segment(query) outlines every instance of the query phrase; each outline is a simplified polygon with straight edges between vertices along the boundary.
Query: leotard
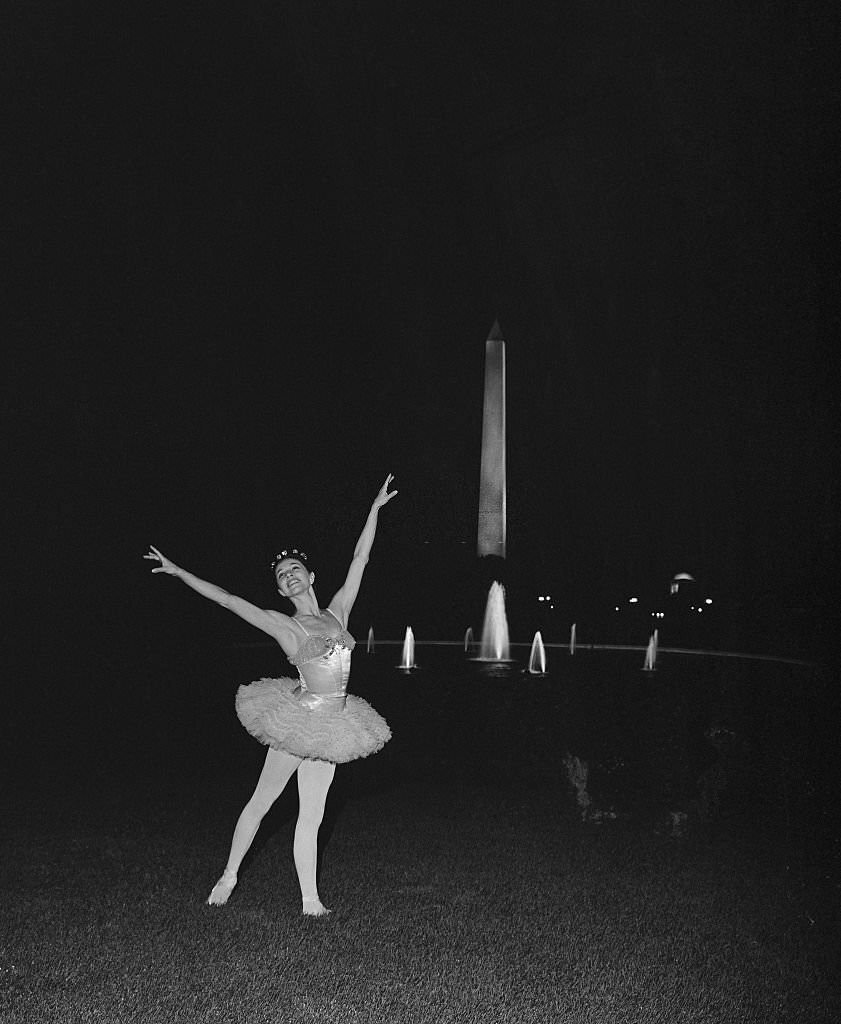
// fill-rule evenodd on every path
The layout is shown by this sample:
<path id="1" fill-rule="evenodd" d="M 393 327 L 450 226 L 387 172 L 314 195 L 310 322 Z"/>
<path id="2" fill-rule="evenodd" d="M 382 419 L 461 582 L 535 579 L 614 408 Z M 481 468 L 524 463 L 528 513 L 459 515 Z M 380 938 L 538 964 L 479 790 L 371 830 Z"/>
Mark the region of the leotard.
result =
<path id="1" fill-rule="evenodd" d="M 346 694 L 351 664 L 351 654 L 356 642 L 332 610 L 328 608 L 328 612 L 336 619 L 340 627 L 339 633 L 334 637 L 323 634 L 310 634 L 296 618 L 292 618 L 293 623 L 303 632 L 306 639 L 288 660 L 298 668 L 302 703 L 311 708 L 329 705 L 340 711 L 346 704 Z"/>
<path id="2" fill-rule="evenodd" d="M 377 752 L 392 737 L 387 723 L 364 699 L 347 693 L 351 656 L 355 641 L 332 610 L 328 609 L 341 628 L 336 636 L 310 634 L 297 619 L 292 619 L 306 637 L 289 661 L 298 669 L 299 681 L 284 677 L 273 679 L 265 678 L 239 688 L 236 699 L 236 710 L 242 724 L 260 742 L 300 757 L 335 762 L 345 762 Z"/>

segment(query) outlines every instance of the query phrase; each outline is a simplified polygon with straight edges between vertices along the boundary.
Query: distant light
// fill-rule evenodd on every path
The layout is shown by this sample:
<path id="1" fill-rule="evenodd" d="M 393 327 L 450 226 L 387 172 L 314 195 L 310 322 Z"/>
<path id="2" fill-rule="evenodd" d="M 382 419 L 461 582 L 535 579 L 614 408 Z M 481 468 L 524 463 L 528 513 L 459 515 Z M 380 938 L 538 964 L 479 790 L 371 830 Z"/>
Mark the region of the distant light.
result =
<path id="1" fill-rule="evenodd" d="M 703 608 L 699 606 L 697 609 L 698 613 L 702 613 L 703 612 Z"/>
<path id="2" fill-rule="evenodd" d="M 636 597 L 632 597 L 629 599 L 629 603 L 634 604 L 634 603 L 638 603 L 638 598 Z"/>
<path id="3" fill-rule="evenodd" d="M 711 598 L 706 598 L 705 600 L 705 604 L 707 605 L 711 605 L 713 602 Z"/>
<path id="4" fill-rule="evenodd" d="M 544 596 L 541 595 L 537 597 L 539 602 L 543 602 L 544 600 Z"/>
<path id="5" fill-rule="evenodd" d="M 550 604 L 550 609 L 554 609 L 554 605 L 552 604 Z"/>
<path id="6" fill-rule="evenodd" d="M 621 611 L 620 610 L 619 606 L 615 606 L 615 611 L 617 612 Z"/>

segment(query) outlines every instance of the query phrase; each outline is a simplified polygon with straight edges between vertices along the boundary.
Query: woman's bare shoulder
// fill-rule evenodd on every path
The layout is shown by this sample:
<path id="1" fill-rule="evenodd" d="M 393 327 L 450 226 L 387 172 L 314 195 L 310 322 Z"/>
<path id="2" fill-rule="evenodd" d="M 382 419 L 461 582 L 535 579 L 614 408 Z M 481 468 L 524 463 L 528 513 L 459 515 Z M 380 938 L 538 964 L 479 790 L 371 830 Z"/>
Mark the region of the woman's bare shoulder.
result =
<path id="1" fill-rule="evenodd" d="M 294 629 L 291 617 L 275 609 L 264 609 L 265 613 L 273 624 L 282 629 L 292 632 Z"/>
<path id="2" fill-rule="evenodd" d="M 294 654 L 298 646 L 298 636 L 290 616 L 273 609 L 265 609 L 269 627 L 266 631 L 272 635 L 287 655 Z"/>

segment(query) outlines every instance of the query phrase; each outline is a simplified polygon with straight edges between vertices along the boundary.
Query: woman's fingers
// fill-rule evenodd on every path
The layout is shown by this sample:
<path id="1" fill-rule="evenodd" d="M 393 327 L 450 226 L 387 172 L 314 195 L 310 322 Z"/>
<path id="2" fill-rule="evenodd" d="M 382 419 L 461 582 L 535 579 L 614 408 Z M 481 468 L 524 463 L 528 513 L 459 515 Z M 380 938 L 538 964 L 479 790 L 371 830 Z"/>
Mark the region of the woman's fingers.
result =
<path id="1" fill-rule="evenodd" d="M 168 574 L 177 575 L 180 571 L 177 566 L 168 559 L 155 547 L 150 545 L 150 552 L 142 556 L 147 559 L 160 561 L 160 565 L 155 567 L 150 571 L 153 573 L 158 573 L 163 572 Z"/>

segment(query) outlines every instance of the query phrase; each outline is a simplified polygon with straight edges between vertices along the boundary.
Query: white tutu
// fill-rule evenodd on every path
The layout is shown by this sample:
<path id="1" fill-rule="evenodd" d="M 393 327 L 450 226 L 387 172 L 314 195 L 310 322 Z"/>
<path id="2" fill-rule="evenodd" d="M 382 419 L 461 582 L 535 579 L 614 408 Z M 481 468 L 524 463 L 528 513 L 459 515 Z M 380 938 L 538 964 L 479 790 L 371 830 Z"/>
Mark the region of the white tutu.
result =
<path id="1" fill-rule="evenodd" d="M 300 681 L 286 677 L 261 679 L 238 688 L 235 704 L 237 715 L 245 729 L 261 743 L 303 758 L 343 763 L 378 752 L 391 737 L 391 732 L 384 718 L 364 699 L 348 693 L 344 707 L 330 706 L 311 708 L 301 701 Z"/>

